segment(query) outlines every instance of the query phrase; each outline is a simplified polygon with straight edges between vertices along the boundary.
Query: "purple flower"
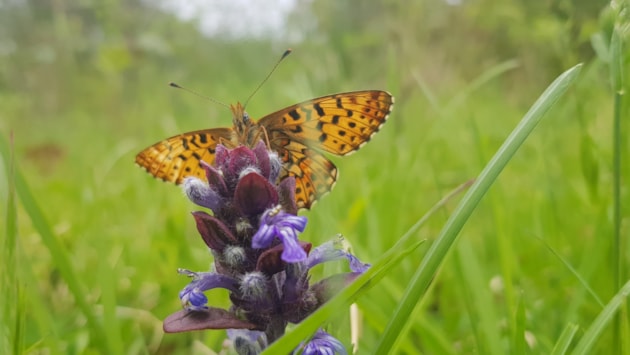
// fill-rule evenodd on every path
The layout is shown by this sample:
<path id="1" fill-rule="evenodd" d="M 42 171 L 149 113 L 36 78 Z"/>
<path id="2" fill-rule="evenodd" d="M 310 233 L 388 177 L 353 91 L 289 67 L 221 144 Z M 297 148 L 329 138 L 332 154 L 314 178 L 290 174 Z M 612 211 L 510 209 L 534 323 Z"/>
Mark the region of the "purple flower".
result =
<path id="1" fill-rule="evenodd" d="M 279 194 L 291 196 L 282 187 L 276 184 L 282 166 L 277 153 L 267 150 L 265 145 L 261 140 L 253 150 L 243 145 L 231 150 L 221 145 L 216 146 L 215 167 L 202 161 L 201 166 L 205 169 L 207 183 L 195 177 L 187 177 L 182 185 L 185 193 L 190 200 L 199 205 L 210 209 L 217 215 L 224 213 L 231 213 L 229 200 L 233 200 L 235 206 L 244 214 L 250 216 L 262 213 L 266 209 L 279 202 Z M 291 208 L 291 201 L 281 201 L 286 208 Z"/>
<path id="2" fill-rule="evenodd" d="M 204 293 L 198 288 L 188 288 L 188 287 L 181 291 L 180 292 L 179 296 L 184 308 L 193 311 L 200 311 L 208 309 L 206 305 L 208 300 Z"/>
<path id="3" fill-rule="evenodd" d="M 346 253 L 345 257 L 349 260 L 349 265 L 351 270 L 356 273 L 363 273 L 367 271 L 371 266 L 371 264 L 367 263 L 363 263 L 355 256 L 349 253 Z"/>
<path id="4" fill-rule="evenodd" d="M 180 299 L 184 308 L 193 311 L 199 311 L 209 309 L 206 305 L 207 299 L 203 292 L 215 288 L 224 288 L 233 291 L 237 291 L 239 287 L 239 284 L 237 280 L 229 276 L 210 272 L 201 273 L 197 273 L 187 270 L 180 269 L 179 273 L 187 275 L 193 279 L 179 294 Z"/>
<path id="5" fill-rule="evenodd" d="M 302 354 L 307 355 L 335 355 L 333 354 L 347 355 L 347 351 L 343 345 L 340 341 L 324 331 L 320 329 L 315 334 L 311 340 L 305 345 L 302 345 Z M 295 350 L 293 354 L 297 354 L 299 350 Z"/>
<path id="6" fill-rule="evenodd" d="M 297 216 L 296 183 L 294 176 L 288 176 L 277 153 L 267 149 L 268 145 L 261 141 L 253 148 L 242 146 L 231 149 L 217 144 L 213 165 L 201 162 L 206 174 L 206 181 L 193 177 L 184 179 L 183 189 L 187 197 L 196 204 L 211 210 L 213 212 L 196 211 L 192 213 L 199 233 L 214 257 L 212 272 L 195 272 L 180 270 L 181 274 L 188 275 L 192 280 L 179 294 L 183 308 L 164 319 L 164 330 L 169 333 L 208 329 L 226 329 L 237 353 L 257 354 L 282 335 L 289 323 L 299 323 L 367 269 L 371 265 L 362 263 L 344 248 L 341 237 L 313 249 L 311 243 L 298 240 L 298 235 L 306 229 L 307 217 Z M 347 354 L 339 341 L 323 331 L 318 331 L 310 341 L 300 346 L 304 354 Z M 351 272 L 333 275 L 313 283 L 309 274 L 311 268 L 324 262 L 341 259 L 349 260 Z M 215 288 L 223 288 L 229 291 L 230 309 L 213 308 L 204 292 Z"/>
<path id="7" fill-rule="evenodd" d="M 217 191 L 211 187 L 205 182 L 195 177 L 188 177 L 184 179 L 182 186 L 184 192 L 189 199 L 196 204 L 210 209 L 214 211 L 222 208 L 224 201 Z"/>
<path id="8" fill-rule="evenodd" d="M 306 263 L 309 269 L 319 264 L 324 262 L 337 260 L 345 258 L 349 261 L 351 270 L 356 273 L 363 273 L 372 265 L 365 263 L 363 263 L 352 254 L 341 249 L 343 242 L 343 237 L 339 236 L 335 239 L 327 242 L 317 247 L 311 252 L 306 260 Z"/>
<path id="9" fill-rule="evenodd" d="M 284 250 L 282 254 L 282 259 L 287 262 L 297 262 L 305 260 L 307 256 L 300 244 L 297 237 L 297 233 L 304 231 L 307 221 L 306 217 L 292 215 L 281 210 L 279 206 L 277 206 L 264 212 L 260 221 L 260 228 L 254 235 L 252 239 L 252 247 L 257 249 L 264 248 L 271 246 L 276 237 L 284 244 Z"/>

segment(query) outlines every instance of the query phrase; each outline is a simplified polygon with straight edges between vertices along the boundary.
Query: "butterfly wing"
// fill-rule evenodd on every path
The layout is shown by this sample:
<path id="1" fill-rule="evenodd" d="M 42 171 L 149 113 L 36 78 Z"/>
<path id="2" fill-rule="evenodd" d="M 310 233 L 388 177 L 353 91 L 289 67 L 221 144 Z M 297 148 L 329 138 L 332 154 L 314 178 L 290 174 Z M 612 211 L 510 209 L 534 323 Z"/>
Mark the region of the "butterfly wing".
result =
<path id="1" fill-rule="evenodd" d="M 347 155 L 357 150 L 368 141 L 377 132 L 388 117 L 394 102 L 393 97 L 387 92 L 374 90 L 351 92 L 325 96 L 294 105 L 266 116 L 257 122 L 258 128 L 263 128 L 268 135 L 271 148 L 277 151 L 283 161 L 283 169 L 281 177 L 294 176 L 296 180 L 296 200 L 299 208 L 310 208 L 312 203 L 331 190 L 335 183 L 337 175 L 337 169 L 333 163 L 317 151 L 325 151 L 338 155 Z M 201 159 L 210 164 L 214 162 L 216 144 L 221 143 L 236 146 L 241 141 L 234 130 L 229 128 L 217 128 L 186 133 L 171 137 L 144 150 L 136 156 L 136 162 L 157 178 L 179 184 L 188 176 L 204 177 L 204 170 L 200 164 Z M 255 131 L 253 137 L 261 137 Z M 257 142 L 247 142 L 252 145 Z"/>
<path id="2" fill-rule="evenodd" d="M 352 153 L 368 142 L 386 121 L 393 106 L 394 100 L 391 94 L 383 91 L 369 90 L 330 95 L 317 98 L 297 104 L 263 117 L 257 124 L 264 126 L 268 131 L 284 131 L 290 139 L 299 141 L 309 147 L 342 156 Z"/>
<path id="3" fill-rule="evenodd" d="M 233 141 L 233 130 L 229 128 L 216 128 L 190 132 L 171 137 L 155 144 L 145 149 L 136 156 L 136 163 L 144 168 L 155 177 L 160 179 L 178 184 L 182 183 L 185 177 L 192 176 L 205 179 L 205 172 L 199 161 L 202 160 L 210 164 L 214 163 L 216 145 L 220 142 L 224 143 Z"/>
<path id="4" fill-rule="evenodd" d="M 269 136 L 271 147 L 279 153 L 284 163 L 283 176 L 296 176 L 296 198 L 299 208 L 310 208 L 312 203 L 331 190 L 336 181 L 337 169 L 333 163 L 315 150 L 323 151 L 342 156 L 352 153 L 369 141 L 373 134 L 377 132 L 387 119 L 394 101 L 389 93 L 382 91 L 359 91 L 325 96 L 294 105 L 266 116 L 258 121 L 258 125 L 264 127 Z"/>
<path id="5" fill-rule="evenodd" d="M 295 199 L 298 208 L 310 209 L 313 203 L 331 190 L 335 183 L 337 175 L 337 169 L 333 163 L 321 154 L 309 148 L 301 142 L 289 139 L 286 135 L 279 131 L 274 131 L 270 137 L 272 149 L 278 152 L 279 156 L 283 163 L 280 179 L 290 176 L 294 176 L 296 181 Z"/>

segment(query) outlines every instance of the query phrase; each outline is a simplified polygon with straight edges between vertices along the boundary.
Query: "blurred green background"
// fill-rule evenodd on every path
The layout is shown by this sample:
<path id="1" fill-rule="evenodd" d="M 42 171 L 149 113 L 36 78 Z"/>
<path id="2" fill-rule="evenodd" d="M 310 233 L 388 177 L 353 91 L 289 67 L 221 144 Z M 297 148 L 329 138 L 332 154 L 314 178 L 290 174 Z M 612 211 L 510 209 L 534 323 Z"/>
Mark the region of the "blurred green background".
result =
<path id="1" fill-rule="evenodd" d="M 476 176 L 537 97 L 558 74 L 581 61 L 585 64 L 578 83 L 566 94 L 520 150 L 470 220 L 399 342 L 396 353 L 549 353 L 567 324 L 575 323 L 583 333 L 628 276 L 629 204 L 622 211 L 622 244 L 614 243 L 612 212 L 612 125 L 613 97 L 608 66 L 608 46 L 620 4 L 601 0 L 497 1 L 487 0 L 363 1 L 288 0 L 271 5 L 251 1 L 63 1 L 0 1 L 0 134 L 12 141 L 12 154 L 61 249 L 52 248 L 18 199 L 16 243 L 3 237 L 4 262 L 1 352 L 89 354 L 104 353 L 209 353 L 222 350 L 225 331 L 164 335 L 161 319 L 180 308 L 177 292 L 189 281 L 175 269 L 208 270 L 212 260 L 188 213 L 196 209 L 176 187 L 158 181 L 133 164 L 135 154 L 149 145 L 180 132 L 231 125 L 231 113 L 223 107 L 167 86 L 170 80 L 226 103 L 245 101 L 287 47 L 294 50 L 247 106 L 251 117 L 258 117 L 309 98 L 344 91 L 382 88 L 397 97 L 389 123 L 359 153 L 343 159 L 332 157 L 341 172 L 335 189 L 306 214 L 310 221 L 302 238 L 318 244 L 342 232 L 360 259 L 373 262 L 439 199 L 460 184 Z M 424 254 L 456 204 L 453 200 L 414 239 L 428 241 L 357 302 L 363 318 L 358 353 L 372 349 Z M 12 223 L 6 154 L 0 172 L 3 235 L 9 235 Z M 327 329 L 350 346 L 349 312 L 342 309 Z M 608 327 L 595 347 L 599 353 L 613 353 L 620 328 Z M 629 201 L 628 140 L 623 134 L 622 201 Z M 313 280 L 346 269 L 342 263 L 314 270 Z M 227 292 L 208 292 L 212 305 L 228 307 Z M 623 132 L 627 133 L 628 105 L 623 103 Z M 524 330 L 516 325 L 517 314 L 523 317 Z M 73 276 L 81 293 L 68 286 Z M 629 52 L 622 53 L 626 69 Z M 514 349 L 524 338 L 525 347 Z"/>

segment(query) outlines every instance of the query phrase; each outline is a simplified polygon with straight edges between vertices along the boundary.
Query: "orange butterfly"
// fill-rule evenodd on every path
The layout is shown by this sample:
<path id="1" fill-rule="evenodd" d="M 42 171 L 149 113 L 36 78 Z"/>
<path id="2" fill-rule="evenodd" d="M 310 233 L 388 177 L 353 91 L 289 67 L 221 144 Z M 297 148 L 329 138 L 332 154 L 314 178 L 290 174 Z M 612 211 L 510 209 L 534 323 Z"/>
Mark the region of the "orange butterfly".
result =
<path id="1" fill-rule="evenodd" d="M 266 116 L 254 123 L 240 103 L 230 106 L 233 116 L 233 127 L 208 129 L 185 133 L 172 137 L 148 147 L 136 156 L 136 162 L 157 178 L 180 185 L 187 176 L 205 177 L 205 171 L 200 162 L 204 161 L 210 165 L 214 162 L 216 145 L 220 143 L 229 148 L 245 145 L 252 148 L 264 137 L 270 148 L 278 153 L 283 164 L 279 179 L 294 175 L 296 182 L 295 194 L 297 207 L 309 209 L 315 201 L 331 190 L 336 181 L 337 171 L 335 165 L 317 151 L 324 151 L 341 156 L 348 155 L 367 143 L 386 121 L 395 100 L 388 92 L 373 90 L 328 95 L 291 106 Z M 254 92 L 260 88 L 291 50 L 289 48 Z M 170 85 L 184 89 L 176 84 Z"/>
<path id="2" fill-rule="evenodd" d="M 337 169 L 334 164 L 318 151 L 324 151 L 341 156 L 347 155 L 355 151 L 368 142 L 384 123 L 392 109 L 394 99 L 388 92 L 373 90 L 337 94 L 325 96 L 294 105 L 268 115 L 256 122 L 252 121 L 240 103 L 231 107 L 233 114 L 233 128 L 214 128 L 185 133 L 172 137 L 148 147 L 136 156 L 136 162 L 156 178 L 180 184 L 186 176 L 205 178 L 205 172 L 199 161 L 203 160 L 211 165 L 214 161 L 216 144 L 220 143 L 230 148 L 242 145 L 252 147 L 267 134 L 269 147 L 278 153 L 283 163 L 280 179 L 293 175 L 296 180 L 296 201 L 298 208 L 309 209 L 314 202 L 331 190 L 336 181 Z"/>

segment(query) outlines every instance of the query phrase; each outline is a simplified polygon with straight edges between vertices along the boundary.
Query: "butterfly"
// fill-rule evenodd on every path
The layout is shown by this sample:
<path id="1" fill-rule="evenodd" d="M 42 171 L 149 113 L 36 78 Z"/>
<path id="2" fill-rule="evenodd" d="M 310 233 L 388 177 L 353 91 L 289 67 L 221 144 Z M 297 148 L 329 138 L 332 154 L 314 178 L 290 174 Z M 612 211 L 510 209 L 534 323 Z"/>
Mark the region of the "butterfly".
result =
<path id="1" fill-rule="evenodd" d="M 389 92 L 374 90 L 341 93 L 324 96 L 293 105 L 268 115 L 255 122 L 251 119 L 240 103 L 230 106 L 233 116 L 233 127 L 205 129 L 176 135 L 153 145 L 140 152 L 136 157 L 136 163 L 157 178 L 180 185 L 188 175 L 204 179 L 205 172 L 200 162 L 214 163 L 216 144 L 222 144 L 229 148 L 233 148 L 242 145 L 253 147 L 262 139 L 267 142 L 270 149 L 277 152 L 282 162 L 282 168 L 279 179 L 291 176 L 295 177 L 296 185 L 295 197 L 298 208 L 310 209 L 311 205 L 332 189 L 336 181 L 338 172 L 336 166 L 321 153 L 325 152 L 340 156 L 351 154 L 367 143 L 386 121 L 393 107 L 394 99 Z"/>

